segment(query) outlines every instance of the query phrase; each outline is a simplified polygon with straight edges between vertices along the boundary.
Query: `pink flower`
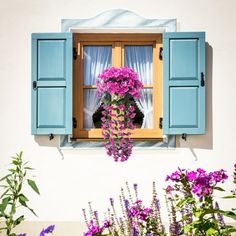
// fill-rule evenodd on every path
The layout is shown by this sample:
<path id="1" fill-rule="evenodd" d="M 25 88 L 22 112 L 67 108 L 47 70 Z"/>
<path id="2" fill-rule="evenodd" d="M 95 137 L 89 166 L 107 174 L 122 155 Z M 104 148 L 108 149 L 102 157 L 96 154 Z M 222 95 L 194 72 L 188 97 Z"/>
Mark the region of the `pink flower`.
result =
<path id="1" fill-rule="evenodd" d="M 136 115 L 134 106 L 130 106 L 130 101 L 126 98 L 131 95 L 135 98 L 140 98 L 140 89 L 144 88 L 138 77 L 138 74 L 131 69 L 127 67 L 119 68 L 112 67 L 104 70 L 98 77 L 96 82 L 97 88 L 97 94 L 99 98 L 105 98 L 103 105 L 104 110 L 102 113 L 103 116 L 101 120 L 102 122 L 102 130 L 103 138 L 107 139 L 107 143 L 103 146 L 106 148 L 108 155 L 113 157 L 115 161 L 126 161 L 130 156 L 132 152 L 132 139 L 130 138 L 131 134 L 130 130 L 136 128 L 133 124 L 132 120 Z"/>

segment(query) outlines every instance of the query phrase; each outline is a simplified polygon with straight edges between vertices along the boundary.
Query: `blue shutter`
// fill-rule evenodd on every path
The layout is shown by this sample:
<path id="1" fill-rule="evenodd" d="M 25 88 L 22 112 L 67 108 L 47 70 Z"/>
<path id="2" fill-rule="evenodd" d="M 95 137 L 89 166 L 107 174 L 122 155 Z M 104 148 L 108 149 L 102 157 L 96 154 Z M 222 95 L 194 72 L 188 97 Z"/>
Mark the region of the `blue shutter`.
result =
<path id="1" fill-rule="evenodd" d="M 32 35 L 32 134 L 72 134 L 72 33 L 37 33 Z"/>
<path id="2" fill-rule="evenodd" d="M 205 32 L 191 32 L 187 33 L 183 32 L 174 33 L 164 33 L 163 36 L 164 58 L 163 57 L 164 65 L 164 87 L 163 94 L 164 92 L 163 125 L 163 134 L 205 134 Z"/>

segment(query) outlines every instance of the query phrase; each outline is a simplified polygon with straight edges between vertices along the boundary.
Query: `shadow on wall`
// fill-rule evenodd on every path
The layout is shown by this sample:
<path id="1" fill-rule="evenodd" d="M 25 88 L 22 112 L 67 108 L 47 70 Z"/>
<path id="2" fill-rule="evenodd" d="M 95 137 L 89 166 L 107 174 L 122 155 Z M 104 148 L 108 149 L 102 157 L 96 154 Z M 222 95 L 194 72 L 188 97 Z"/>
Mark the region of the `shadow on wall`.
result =
<path id="1" fill-rule="evenodd" d="M 193 150 L 197 148 L 202 149 L 213 149 L 213 126 L 212 105 L 212 75 L 213 55 L 213 50 L 209 43 L 206 43 L 206 134 L 204 135 L 191 135 L 187 136 L 187 140 L 185 141 L 180 137 L 182 136 L 178 136 L 176 140 L 176 146 L 179 147 L 190 148 L 191 151 L 195 157 L 196 159 L 196 156 Z"/>
<path id="2" fill-rule="evenodd" d="M 58 149 L 59 145 L 59 136 L 55 135 L 55 137 L 51 140 L 50 141 L 49 136 L 41 135 L 34 135 L 34 139 L 36 143 L 38 143 L 39 146 L 50 147 L 57 147 Z"/>

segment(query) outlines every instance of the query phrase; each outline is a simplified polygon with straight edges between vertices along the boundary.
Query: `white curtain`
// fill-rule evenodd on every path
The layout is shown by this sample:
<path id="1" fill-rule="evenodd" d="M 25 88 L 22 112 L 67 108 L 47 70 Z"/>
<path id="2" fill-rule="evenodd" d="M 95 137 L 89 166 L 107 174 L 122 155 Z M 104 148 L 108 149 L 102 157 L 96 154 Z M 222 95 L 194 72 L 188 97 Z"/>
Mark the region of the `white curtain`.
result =
<path id="1" fill-rule="evenodd" d="M 83 74 L 84 81 L 84 85 L 95 85 L 98 75 L 106 68 L 111 66 L 111 57 L 112 47 L 110 46 L 84 46 L 83 50 L 85 51 L 83 52 L 84 56 L 83 69 L 84 75 Z M 93 120 L 92 117 L 94 113 L 98 108 L 100 104 L 99 100 L 96 96 L 96 89 L 84 89 L 83 94 L 83 100 L 84 104 L 83 113 L 84 113 L 83 118 L 84 116 L 83 123 L 84 129 L 89 129 L 94 128 Z"/>
<path id="2" fill-rule="evenodd" d="M 125 46 L 125 65 L 131 68 L 136 72 L 138 73 L 139 77 L 143 84 L 148 85 L 152 85 L 153 83 L 153 50 L 152 46 Z M 153 128 L 153 89 L 142 89 L 141 92 L 141 98 L 136 101 L 137 104 L 139 108 L 144 115 L 142 126 L 141 128 Z"/>

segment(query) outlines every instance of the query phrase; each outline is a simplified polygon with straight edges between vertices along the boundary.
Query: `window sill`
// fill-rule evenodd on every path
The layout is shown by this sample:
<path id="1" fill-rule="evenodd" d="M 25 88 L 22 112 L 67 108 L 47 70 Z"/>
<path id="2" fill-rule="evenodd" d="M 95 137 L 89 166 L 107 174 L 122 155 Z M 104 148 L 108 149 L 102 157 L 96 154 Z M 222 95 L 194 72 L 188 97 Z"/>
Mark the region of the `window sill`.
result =
<path id="1" fill-rule="evenodd" d="M 63 150 L 72 150 L 76 149 L 81 150 L 103 149 L 103 144 L 102 140 L 94 140 L 82 139 L 84 140 L 79 139 L 71 141 L 70 137 L 67 135 L 63 135 L 61 136 L 60 137 L 60 149 Z M 169 135 L 166 139 L 166 140 L 157 139 L 139 140 L 134 140 L 134 150 L 142 150 L 146 149 L 147 150 L 167 148 L 175 148 L 176 146 L 176 141 L 175 136 Z"/>

